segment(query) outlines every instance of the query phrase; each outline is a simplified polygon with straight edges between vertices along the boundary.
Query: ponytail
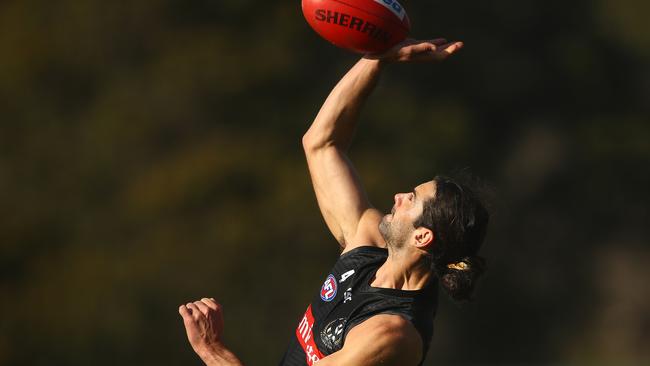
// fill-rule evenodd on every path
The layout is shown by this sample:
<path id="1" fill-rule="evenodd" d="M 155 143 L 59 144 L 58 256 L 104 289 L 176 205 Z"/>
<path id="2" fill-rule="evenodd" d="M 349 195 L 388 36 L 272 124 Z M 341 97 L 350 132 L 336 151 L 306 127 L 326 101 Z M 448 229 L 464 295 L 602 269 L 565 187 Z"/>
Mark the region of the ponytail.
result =
<path id="1" fill-rule="evenodd" d="M 479 278 L 484 272 L 486 268 L 485 260 L 478 256 L 464 257 L 461 261 L 444 264 L 434 264 L 435 271 L 438 275 L 440 284 L 454 301 L 463 302 L 472 300 L 472 295 L 477 282 Z"/>

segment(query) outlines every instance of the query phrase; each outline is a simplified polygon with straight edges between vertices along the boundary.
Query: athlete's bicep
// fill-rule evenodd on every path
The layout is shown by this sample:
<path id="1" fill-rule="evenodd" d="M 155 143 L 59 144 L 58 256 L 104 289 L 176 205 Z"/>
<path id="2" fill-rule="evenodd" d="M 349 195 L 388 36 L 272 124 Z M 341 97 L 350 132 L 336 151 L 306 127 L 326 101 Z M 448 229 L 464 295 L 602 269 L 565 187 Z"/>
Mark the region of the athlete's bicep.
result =
<path id="1" fill-rule="evenodd" d="M 341 350 L 320 360 L 317 364 L 321 366 L 347 365 L 370 366 L 378 365 L 387 366 L 403 366 L 416 365 L 420 362 L 422 355 L 422 342 L 419 335 L 411 323 L 397 315 L 377 315 L 356 326 L 348 333 L 344 346 Z"/>
<path id="2" fill-rule="evenodd" d="M 314 149 L 306 148 L 306 156 L 312 182 L 320 210 L 329 229 L 343 248 L 349 245 L 381 245 L 383 242 L 378 234 L 378 220 L 375 226 L 366 224 L 360 225 L 362 220 L 371 221 L 379 217 L 377 210 L 372 207 L 362 186 L 361 181 L 354 167 L 347 156 L 336 145 Z"/>

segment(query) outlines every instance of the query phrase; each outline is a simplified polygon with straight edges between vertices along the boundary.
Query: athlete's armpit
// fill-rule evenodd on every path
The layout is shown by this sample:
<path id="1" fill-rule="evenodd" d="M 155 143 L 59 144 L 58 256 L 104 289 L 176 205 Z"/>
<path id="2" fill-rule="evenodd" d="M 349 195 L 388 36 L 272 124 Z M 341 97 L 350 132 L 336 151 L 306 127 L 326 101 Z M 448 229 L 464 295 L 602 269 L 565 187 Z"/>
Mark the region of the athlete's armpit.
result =
<path id="1" fill-rule="evenodd" d="M 397 315 L 382 315 L 374 316 L 353 328 L 347 335 L 344 347 L 340 350 L 318 361 L 319 366 L 349 365 L 368 366 L 380 365 L 385 366 L 416 366 L 422 359 L 422 340 L 414 326 L 407 320 Z"/>

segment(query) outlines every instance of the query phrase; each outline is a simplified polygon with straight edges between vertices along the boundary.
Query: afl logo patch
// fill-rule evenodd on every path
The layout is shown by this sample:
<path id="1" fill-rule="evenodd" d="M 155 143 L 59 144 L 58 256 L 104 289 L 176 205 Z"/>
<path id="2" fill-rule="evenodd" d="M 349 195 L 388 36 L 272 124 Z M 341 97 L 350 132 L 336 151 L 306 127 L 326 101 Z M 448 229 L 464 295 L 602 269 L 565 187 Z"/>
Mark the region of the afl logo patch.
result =
<path id="1" fill-rule="evenodd" d="M 328 302 L 334 299 L 336 295 L 337 291 L 337 283 L 335 278 L 331 273 L 327 278 L 323 285 L 321 289 L 320 295 L 322 300 Z"/>

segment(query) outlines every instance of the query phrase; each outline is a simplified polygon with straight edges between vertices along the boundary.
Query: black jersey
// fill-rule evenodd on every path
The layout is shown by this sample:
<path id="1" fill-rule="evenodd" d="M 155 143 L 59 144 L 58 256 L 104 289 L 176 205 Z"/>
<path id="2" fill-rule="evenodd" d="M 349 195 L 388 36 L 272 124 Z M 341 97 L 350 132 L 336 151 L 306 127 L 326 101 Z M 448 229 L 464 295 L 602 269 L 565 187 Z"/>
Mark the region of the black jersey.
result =
<path id="1" fill-rule="evenodd" d="M 371 287 L 370 284 L 377 270 L 386 260 L 388 253 L 386 249 L 364 246 L 352 250 L 339 258 L 299 323 L 279 366 L 311 366 L 322 358 L 341 349 L 348 333 L 354 326 L 375 315 L 382 314 L 390 314 L 399 315 L 410 321 L 421 335 L 423 344 L 423 356 L 420 365 L 425 358 L 433 332 L 433 320 L 437 307 L 437 281 L 432 279 L 424 289 L 412 291 Z"/>

